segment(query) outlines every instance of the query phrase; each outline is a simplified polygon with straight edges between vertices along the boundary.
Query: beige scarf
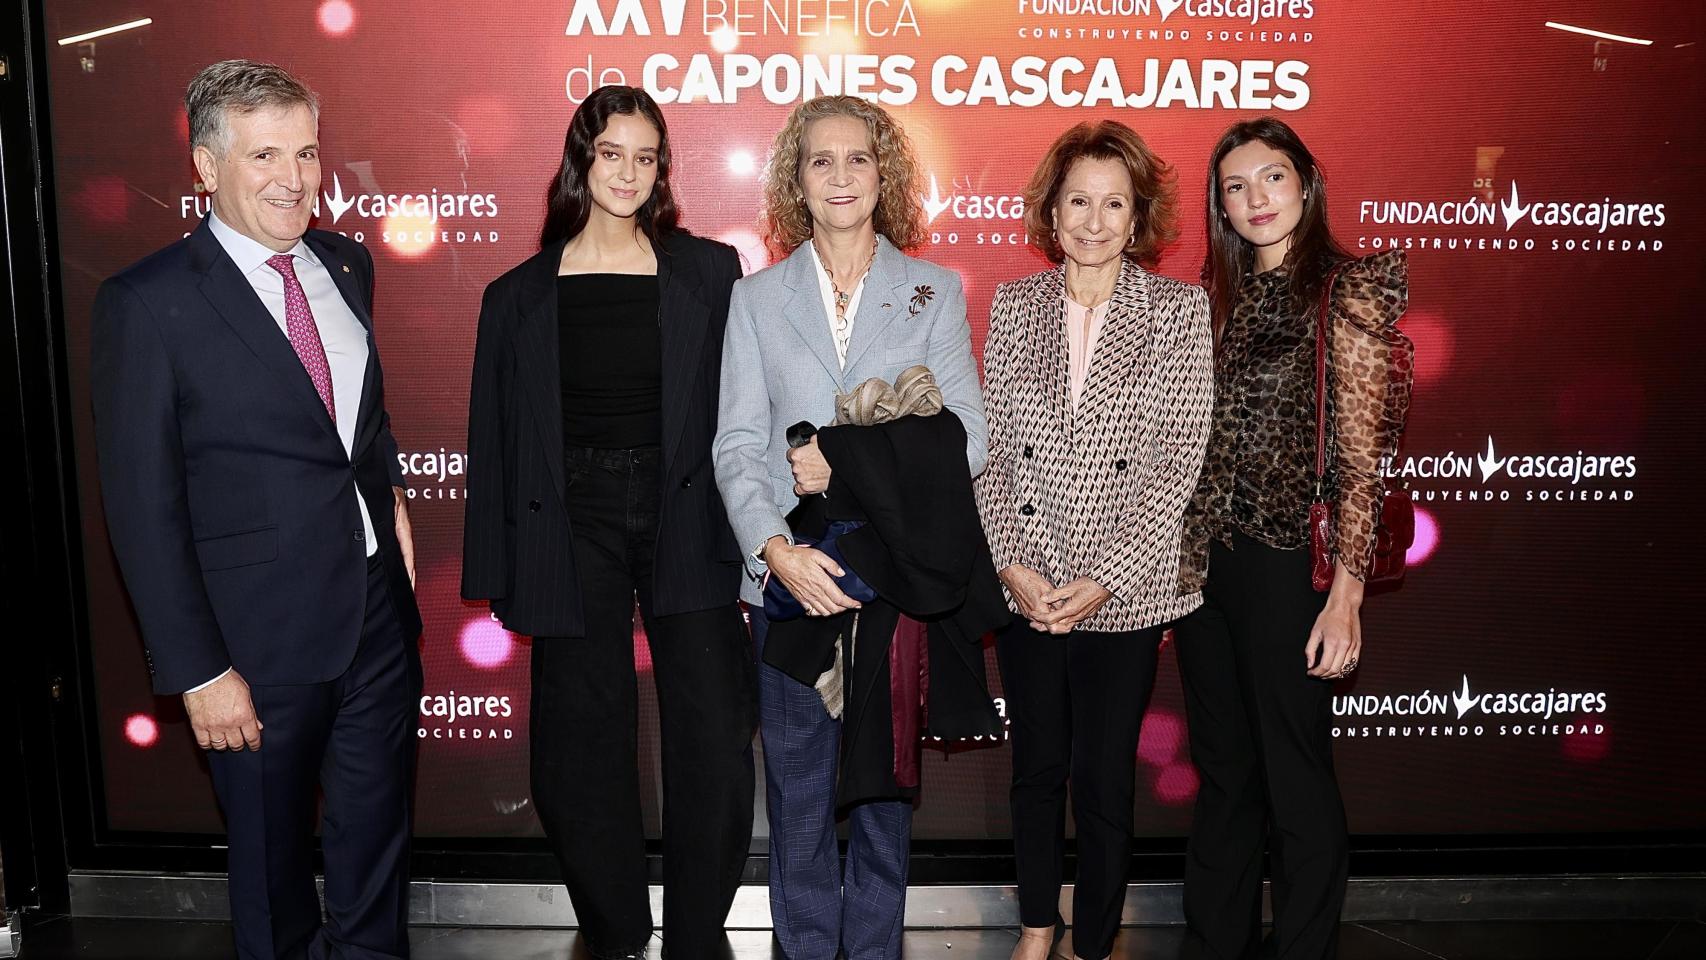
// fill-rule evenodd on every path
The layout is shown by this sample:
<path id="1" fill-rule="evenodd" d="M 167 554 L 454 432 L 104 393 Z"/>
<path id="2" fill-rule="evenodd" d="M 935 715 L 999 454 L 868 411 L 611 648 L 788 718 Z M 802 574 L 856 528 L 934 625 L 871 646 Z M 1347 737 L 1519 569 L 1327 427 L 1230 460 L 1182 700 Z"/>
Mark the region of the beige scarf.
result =
<path id="1" fill-rule="evenodd" d="M 836 415 L 831 425 L 872 426 L 910 415 L 930 416 L 940 412 L 944 406 L 942 394 L 931 371 L 925 365 L 915 365 L 901 372 L 893 385 L 879 378 L 866 379 L 847 394 L 838 394 L 835 400 Z M 844 637 L 838 636 L 835 642 L 835 654 L 830 668 L 821 674 L 814 685 L 831 717 L 840 720 L 844 706 Z M 859 619 L 856 611 L 852 621 L 851 632 L 845 638 L 849 650 L 856 641 Z"/>

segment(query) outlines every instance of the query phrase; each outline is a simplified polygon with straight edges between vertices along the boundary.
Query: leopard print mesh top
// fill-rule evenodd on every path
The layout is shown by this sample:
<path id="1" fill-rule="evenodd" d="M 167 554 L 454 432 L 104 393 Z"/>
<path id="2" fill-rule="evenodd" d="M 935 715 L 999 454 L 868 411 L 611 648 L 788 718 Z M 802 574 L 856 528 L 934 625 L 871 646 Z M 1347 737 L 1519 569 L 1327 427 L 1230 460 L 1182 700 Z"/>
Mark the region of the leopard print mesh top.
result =
<path id="1" fill-rule="evenodd" d="M 1245 277 L 1217 349 L 1212 430 L 1202 475 L 1184 520 L 1180 593 L 1200 590 L 1206 579 L 1210 541 L 1229 543 L 1233 530 L 1280 550 L 1308 547 L 1307 513 L 1314 494 L 1315 412 L 1315 309 L 1298 315 L 1289 309 L 1286 273 L 1276 270 Z M 1374 546 L 1374 530 L 1383 489 L 1381 461 L 1396 450 L 1410 399 L 1412 344 L 1395 326 L 1407 305 L 1407 266 L 1403 251 L 1389 251 L 1344 263 L 1334 281 L 1328 352 L 1328 497 L 1335 504 L 1336 558 L 1359 580 L 1365 579 Z"/>

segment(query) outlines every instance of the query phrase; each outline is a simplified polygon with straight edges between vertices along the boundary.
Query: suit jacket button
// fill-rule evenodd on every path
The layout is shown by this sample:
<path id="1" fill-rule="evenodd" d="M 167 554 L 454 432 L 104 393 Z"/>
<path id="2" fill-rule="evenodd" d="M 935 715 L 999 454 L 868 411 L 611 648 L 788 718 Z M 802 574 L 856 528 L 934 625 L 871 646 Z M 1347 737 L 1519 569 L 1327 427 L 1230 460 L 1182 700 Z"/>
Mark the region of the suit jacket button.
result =
<path id="1" fill-rule="evenodd" d="M 1127 470 L 1128 462 L 1125 458 L 1116 459 L 1114 466 L 1117 471 L 1122 471 Z"/>
<path id="2" fill-rule="evenodd" d="M 359 542 L 364 541 L 365 538 L 363 530 L 357 530 L 353 532 L 353 540 Z"/>
<path id="3" fill-rule="evenodd" d="M 530 512 L 538 512 L 541 508 L 541 502 L 538 500 L 531 500 L 528 505 Z"/>
<path id="4" fill-rule="evenodd" d="M 1031 504 L 1027 503 L 1020 507 L 1019 513 L 1024 516 L 1031 516 L 1035 514 L 1035 507 Z"/>
<path id="5" fill-rule="evenodd" d="M 692 478 L 688 477 L 681 480 L 680 485 L 681 489 L 688 489 L 692 487 L 693 483 Z"/>
<path id="6" fill-rule="evenodd" d="M 1033 458 L 1033 448 L 1028 445 L 1023 448 L 1023 457 L 1027 459 Z"/>

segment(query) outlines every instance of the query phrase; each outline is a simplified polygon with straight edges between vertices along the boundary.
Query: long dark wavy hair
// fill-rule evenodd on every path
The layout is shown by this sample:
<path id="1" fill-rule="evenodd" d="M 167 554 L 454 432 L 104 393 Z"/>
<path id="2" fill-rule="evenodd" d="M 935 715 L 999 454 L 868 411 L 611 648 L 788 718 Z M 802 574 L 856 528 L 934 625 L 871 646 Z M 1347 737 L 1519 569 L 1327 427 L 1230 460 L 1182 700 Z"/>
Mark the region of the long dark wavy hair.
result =
<path id="1" fill-rule="evenodd" d="M 1220 184 L 1219 166 L 1228 153 L 1252 141 L 1259 141 L 1286 155 L 1302 183 L 1303 208 L 1281 268 L 1289 272 L 1289 299 L 1292 312 L 1312 310 L 1331 269 L 1351 257 L 1332 235 L 1328 222 L 1326 181 L 1314 157 L 1296 133 L 1285 123 L 1270 116 L 1236 123 L 1223 134 L 1213 150 L 1207 169 L 1207 224 L 1208 249 L 1201 276 L 1210 299 L 1216 339 L 1236 302 L 1239 285 L 1254 268 L 1254 248 L 1238 234 L 1225 213 Z"/>
<path id="2" fill-rule="evenodd" d="M 657 239 L 677 228 L 679 212 L 670 187 L 671 152 L 666 122 L 657 104 L 644 90 L 620 85 L 601 87 L 583 100 L 573 115 L 566 133 L 562 163 L 547 192 L 547 211 L 540 239 L 542 249 L 573 237 L 585 228 L 593 203 L 585 178 L 595 158 L 597 140 L 613 115 L 641 116 L 657 130 L 659 137 L 656 180 L 648 199 L 635 214 L 641 229 L 649 239 Z"/>

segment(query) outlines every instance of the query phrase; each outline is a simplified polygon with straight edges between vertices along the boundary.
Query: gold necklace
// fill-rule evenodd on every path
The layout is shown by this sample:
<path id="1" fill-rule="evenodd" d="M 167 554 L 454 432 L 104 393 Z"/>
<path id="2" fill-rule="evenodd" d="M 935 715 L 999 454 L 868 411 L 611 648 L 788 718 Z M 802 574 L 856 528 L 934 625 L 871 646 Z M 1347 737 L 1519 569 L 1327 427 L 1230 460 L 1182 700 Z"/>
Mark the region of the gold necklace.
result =
<path id="1" fill-rule="evenodd" d="M 832 271 L 828 266 L 827 258 L 823 256 L 821 248 L 816 248 L 814 236 L 813 243 L 821 261 L 825 262 L 825 272 L 829 276 L 836 308 L 838 315 L 843 314 L 850 303 L 851 295 L 842 291 L 836 282 Z M 878 241 L 874 235 L 872 250 L 863 269 L 858 276 L 862 277 L 871 267 L 878 249 Z"/>

